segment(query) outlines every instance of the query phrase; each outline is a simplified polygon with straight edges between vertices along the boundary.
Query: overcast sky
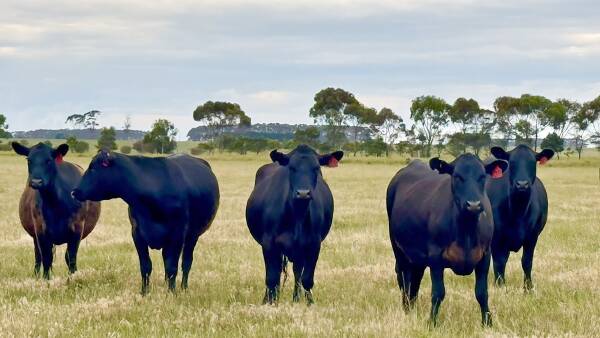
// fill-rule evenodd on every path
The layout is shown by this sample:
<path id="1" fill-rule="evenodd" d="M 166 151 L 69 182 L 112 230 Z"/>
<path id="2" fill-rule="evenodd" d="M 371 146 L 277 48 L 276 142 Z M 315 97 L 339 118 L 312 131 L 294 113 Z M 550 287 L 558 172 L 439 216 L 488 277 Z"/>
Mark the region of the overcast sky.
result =
<path id="1" fill-rule="evenodd" d="M 122 127 L 126 115 L 132 115 L 133 128 L 147 130 L 155 119 L 162 117 L 174 121 L 182 138 L 196 123 L 191 116 L 195 107 L 207 100 L 237 101 L 255 122 L 311 123 L 307 113 L 317 91 L 328 86 L 341 87 L 354 93 L 361 102 L 377 108 L 386 106 L 407 117 L 411 99 L 422 94 L 434 94 L 452 102 L 459 96 L 476 98 L 483 106 L 490 107 L 495 97 L 502 95 L 539 94 L 554 99 L 562 97 L 585 101 L 600 95 L 600 1 L 470 1 L 466 0 L 352 1 L 339 0 L 261 1 L 222 0 L 218 1 L 130 1 L 120 0 L 86 1 L 46 1 L 2 0 L 0 4 L 0 112 L 7 116 L 11 131 L 63 127 L 67 115 L 97 109 L 102 111 L 101 125 Z"/>

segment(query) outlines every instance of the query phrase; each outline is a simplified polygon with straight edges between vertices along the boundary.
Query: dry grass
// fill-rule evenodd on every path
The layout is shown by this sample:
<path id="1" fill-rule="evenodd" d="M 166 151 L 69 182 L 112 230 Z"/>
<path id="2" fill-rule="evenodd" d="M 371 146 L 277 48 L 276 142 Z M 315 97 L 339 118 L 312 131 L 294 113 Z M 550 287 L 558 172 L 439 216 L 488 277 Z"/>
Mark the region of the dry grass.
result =
<path id="1" fill-rule="evenodd" d="M 103 202 L 103 213 L 96 229 L 81 245 L 78 264 L 80 271 L 68 280 L 63 258 L 65 247 L 58 247 L 53 279 L 49 283 L 33 277 L 33 242 L 19 225 L 16 205 L 26 178 L 25 160 L 15 156 L 0 154 L 0 336 L 205 336 L 498 336 L 592 336 L 600 333 L 600 216 L 599 161 L 594 159 L 587 166 L 570 166 L 567 161 L 542 168 L 539 173 L 550 192 L 550 220 L 540 239 L 534 263 L 535 293 L 523 295 L 519 253 L 509 260 L 507 287 L 500 289 L 490 286 L 490 303 L 494 316 L 494 328 L 482 329 L 473 289 L 474 277 L 455 277 L 450 271 L 446 272 L 447 297 L 442 306 L 440 327 L 428 329 L 430 278 L 426 275 L 415 312 L 403 314 L 393 268 L 393 257 L 389 243 L 384 200 L 387 183 L 400 166 L 400 160 L 387 163 L 383 160 L 349 158 L 336 169 L 325 169 L 325 175 L 334 193 L 336 208 L 332 231 L 325 242 L 316 272 L 315 307 L 291 304 L 291 283 L 283 291 L 283 298 L 277 307 L 259 305 L 263 295 L 264 270 L 260 248 L 247 232 L 244 216 L 245 202 L 251 190 L 256 168 L 266 161 L 267 155 L 227 156 L 214 155 L 209 158 L 221 185 L 221 206 L 212 228 L 202 237 L 196 250 L 189 291 L 173 296 L 167 293 L 162 274 L 162 262 L 159 252 L 152 252 L 154 267 L 151 294 L 143 299 L 139 294 L 140 282 L 137 256 L 131 239 L 125 204 L 118 200 Z M 90 157 L 71 157 L 85 167 Z"/>

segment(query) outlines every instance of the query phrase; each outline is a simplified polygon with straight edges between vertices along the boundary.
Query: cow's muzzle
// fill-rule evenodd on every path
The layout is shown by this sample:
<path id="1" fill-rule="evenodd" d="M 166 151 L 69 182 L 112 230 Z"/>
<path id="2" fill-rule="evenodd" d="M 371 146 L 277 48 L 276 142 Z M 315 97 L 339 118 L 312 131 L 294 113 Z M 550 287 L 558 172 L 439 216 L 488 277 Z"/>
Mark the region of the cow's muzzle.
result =
<path id="1" fill-rule="evenodd" d="M 34 189 L 38 189 L 42 188 L 43 184 L 43 180 L 41 179 L 35 178 L 31 178 L 29 181 L 29 183 L 30 187 Z"/>
<path id="2" fill-rule="evenodd" d="M 525 192 L 529 190 L 530 186 L 530 184 L 528 180 L 516 180 L 514 184 L 515 189 L 520 192 Z"/>
<path id="3" fill-rule="evenodd" d="M 311 193 L 312 192 L 308 189 L 297 189 L 295 193 L 294 198 L 300 200 L 309 200 L 312 198 Z"/>
<path id="4" fill-rule="evenodd" d="M 481 203 L 482 202 L 478 200 L 476 201 L 466 201 L 465 205 L 465 209 L 470 212 L 474 214 L 477 214 L 483 211 L 483 207 Z"/>

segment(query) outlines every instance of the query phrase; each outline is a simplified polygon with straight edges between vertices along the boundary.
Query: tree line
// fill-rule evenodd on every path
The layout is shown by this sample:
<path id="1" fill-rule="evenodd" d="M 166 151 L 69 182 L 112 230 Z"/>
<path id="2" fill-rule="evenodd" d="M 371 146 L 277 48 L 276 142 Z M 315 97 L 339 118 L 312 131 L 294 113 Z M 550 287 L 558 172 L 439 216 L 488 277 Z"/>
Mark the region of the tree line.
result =
<path id="1" fill-rule="evenodd" d="M 529 145 L 536 150 L 541 147 L 554 149 L 559 155 L 565 150 L 568 142 L 570 151 L 577 152 L 579 159 L 584 148 L 591 144 L 600 145 L 600 96 L 590 101 L 582 103 L 567 99 L 550 100 L 544 96 L 525 94 L 518 97 L 502 96 L 495 99 L 492 109 L 482 108 L 475 99 L 461 97 L 450 103 L 435 95 L 423 95 L 412 100 L 410 111 L 410 121 L 406 122 L 390 108 L 385 107 L 379 110 L 364 105 L 350 92 L 340 88 L 326 88 L 316 93 L 309 115 L 317 125 L 323 126 L 324 134 L 317 127 L 309 127 L 295 132 L 293 140 L 280 144 L 284 147 L 303 142 L 322 150 L 340 148 L 355 154 L 359 152 L 380 156 L 395 151 L 413 156 L 428 156 L 445 151 L 455 155 L 469 151 L 479 154 L 484 149 L 494 145 L 508 146 L 509 142 Z M 219 132 L 226 126 L 249 125 L 251 120 L 237 103 L 207 101 L 192 113 L 195 120 L 203 123 L 214 131 L 214 137 L 209 148 L 242 152 L 246 151 L 243 145 L 257 143 L 246 139 L 233 142 Z M 368 137 L 359 134 L 368 130 Z"/>

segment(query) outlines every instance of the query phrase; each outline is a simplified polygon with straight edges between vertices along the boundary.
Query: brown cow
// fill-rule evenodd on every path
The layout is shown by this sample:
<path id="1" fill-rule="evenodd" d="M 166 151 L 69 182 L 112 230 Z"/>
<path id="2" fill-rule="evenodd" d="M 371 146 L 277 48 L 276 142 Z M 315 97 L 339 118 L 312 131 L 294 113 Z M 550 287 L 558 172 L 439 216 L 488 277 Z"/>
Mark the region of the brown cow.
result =
<path id="1" fill-rule="evenodd" d="M 20 200 L 19 209 L 19 215 L 23 227 L 34 240 L 35 263 L 34 272 L 39 276 L 40 266 L 44 267 L 43 277 L 49 280 L 53 257 L 53 245 L 67 244 L 65 259 L 70 273 L 74 273 L 77 269 L 76 261 L 79 244 L 94 228 L 100 215 L 100 202 L 80 202 L 71 197 L 71 192 L 78 184 L 82 176 L 82 168 L 71 163 L 66 162 L 61 159 L 68 151 L 68 146 L 64 143 L 56 149 L 41 143 L 29 148 L 13 141 L 12 146 L 16 153 L 27 157 L 28 165 L 28 181 Z"/>

